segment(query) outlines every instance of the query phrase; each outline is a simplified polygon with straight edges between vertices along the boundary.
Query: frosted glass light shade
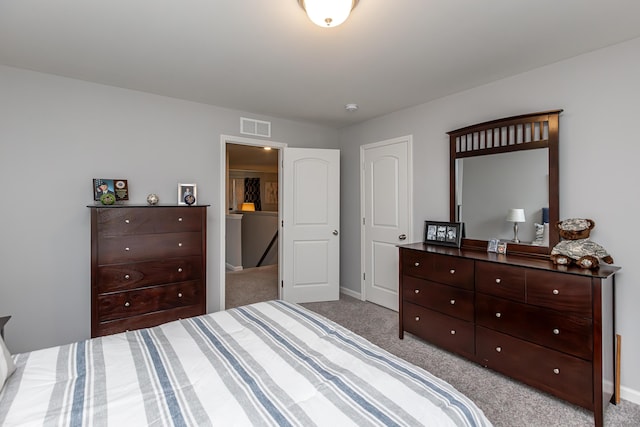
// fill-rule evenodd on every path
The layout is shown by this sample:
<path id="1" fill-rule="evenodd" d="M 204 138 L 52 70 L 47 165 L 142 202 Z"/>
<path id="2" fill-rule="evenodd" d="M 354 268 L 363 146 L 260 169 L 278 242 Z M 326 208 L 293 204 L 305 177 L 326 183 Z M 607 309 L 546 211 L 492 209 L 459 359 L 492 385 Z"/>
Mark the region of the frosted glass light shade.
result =
<path id="1" fill-rule="evenodd" d="M 359 0 L 298 0 L 300 4 L 306 12 L 310 20 L 320 27 L 334 27 L 343 23 L 348 17 L 351 11 L 355 6 Z"/>
<path id="2" fill-rule="evenodd" d="M 506 219 L 506 221 L 513 222 L 525 222 L 525 216 L 524 209 L 509 209 Z"/>

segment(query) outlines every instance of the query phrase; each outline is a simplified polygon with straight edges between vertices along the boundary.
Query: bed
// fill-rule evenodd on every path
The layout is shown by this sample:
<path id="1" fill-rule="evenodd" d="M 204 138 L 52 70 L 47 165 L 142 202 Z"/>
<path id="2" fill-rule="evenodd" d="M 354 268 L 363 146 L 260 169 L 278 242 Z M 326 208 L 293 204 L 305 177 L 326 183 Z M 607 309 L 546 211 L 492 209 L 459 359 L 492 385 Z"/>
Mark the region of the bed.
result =
<path id="1" fill-rule="evenodd" d="M 188 319 L 179 320 L 152 328 L 112 335 L 12 356 L 16 368 L 0 392 L 0 425 L 113 426 L 300 425 L 360 426 L 373 425 L 491 426 L 490 422 L 473 402 L 444 381 L 372 344 L 356 334 L 301 306 L 277 300 L 259 303 Z"/>

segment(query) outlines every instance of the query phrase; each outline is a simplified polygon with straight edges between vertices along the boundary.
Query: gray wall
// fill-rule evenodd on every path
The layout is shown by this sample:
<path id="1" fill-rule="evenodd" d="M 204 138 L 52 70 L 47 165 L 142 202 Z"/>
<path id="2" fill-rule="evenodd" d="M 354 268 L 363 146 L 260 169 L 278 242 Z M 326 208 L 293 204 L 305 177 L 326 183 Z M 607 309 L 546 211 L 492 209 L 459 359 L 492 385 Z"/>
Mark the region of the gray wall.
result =
<path id="1" fill-rule="evenodd" d="M 607 248 L 622 269 L 616 278 L 616 332 L 622 335 L 622 397 L 640 403 L 640 340 L 636 327 L 640 322 L 640 312 L 637 308 L 640 297 L 640 270 L 634 268 L 640 237 L 640 229 L 630 226 L 627 218 L 640 210 L 637 186 L 640 181 L 640 170 L 637 165 L 640 154 L 637 124 L 640 113 L 638 83 L 640 72 L 640 38 L 597 51 L 376 119 L 341 131 L 342 153 L 341 230 L 341 285 L 354 292 L 360 292 L 360 232 L 359 149 L 361 145 L 405 135 L 413 135 L 414 159 L 414 212 L 413 241 L 421 241 L 422 224 L 425 219 L 448 220 L 449 181 L 449 157 L 447 131 L 501 117 L 560 108 L 565 109 L 560 119 L 560 218 L 585 217 L 595 220 L 596 226 L 592 233 L 593 239 Z"/>
<path id="2" fill-rule="evenodd" d="M 7 344 L 13 352 L 21 352 L 88 338 L 90 334 L 90 228 L 88 204 L 92 203 L 92 178 L 128 178 L 131 203 L 145 203 L 147 193 L 157 192 L 161 203 L 177 203 L 177 182 L 198 183 L 198 204 L 211 204 L 208 214 L 208 311 L 219 309 L 220 228 L 219 206 L 221 182 L 219 170 L 220 134 L 239 136 L 240 116 L 272 121 L 272 139 L 296 147 L 336 148 L 339 134 L 333 129 L 226 109 L 7 67 L 0 67 L 0 181 L 7 187 L 0 212 L 0 272 L 0 313 L 14 316 L 6 328 Z"/>

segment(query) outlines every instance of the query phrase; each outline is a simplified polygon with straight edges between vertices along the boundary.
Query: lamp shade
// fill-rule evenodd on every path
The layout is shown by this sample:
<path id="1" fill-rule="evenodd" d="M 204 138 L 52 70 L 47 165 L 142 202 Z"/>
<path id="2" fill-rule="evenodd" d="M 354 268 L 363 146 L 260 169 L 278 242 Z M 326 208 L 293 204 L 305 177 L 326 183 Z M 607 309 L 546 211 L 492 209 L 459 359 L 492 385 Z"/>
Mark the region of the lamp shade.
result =
<path id="1" fill-rule="evenodd" d="M 334 27 L 343 23 L 348 17 L 351 11 L 355 6 L 359 0 L 298 0 L 300 4 L 305 10 L 310 20 L 320 27 Z"/>
<path id="2" fill-rule="evenodd" d="M 243 202 L 241 206 L 241 210 L 244 211 L 255 211 L 255 204 L 251 202 Z"/>
<path id="3" fill-rule="evenodd" d="M 506 221 L 513 222 L 525 222 L 525 216 L 524 209 L 509 209 L 506 219 Z"/>

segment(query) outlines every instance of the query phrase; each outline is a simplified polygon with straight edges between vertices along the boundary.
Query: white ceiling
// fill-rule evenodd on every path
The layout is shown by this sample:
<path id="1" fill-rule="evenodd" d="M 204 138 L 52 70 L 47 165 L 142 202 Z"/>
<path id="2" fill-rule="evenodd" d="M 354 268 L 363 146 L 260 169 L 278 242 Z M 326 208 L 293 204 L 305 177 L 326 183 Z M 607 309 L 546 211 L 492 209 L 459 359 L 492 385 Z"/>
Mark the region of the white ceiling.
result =
<path id="1" fill-rule="evenodd" d="M 0 64 L 12 66 L 288 119 L 308 121 L 339 128 L 457 92 L 616 43 L 640 36 L 640 0 L 361 0 L 345 24 L 331 29 L 317 27 L 309 21 L 296 0 L 0 0 Z M 353 114 L 344 110 L 345 103 L 357 103 L 361 108 Z"/>

